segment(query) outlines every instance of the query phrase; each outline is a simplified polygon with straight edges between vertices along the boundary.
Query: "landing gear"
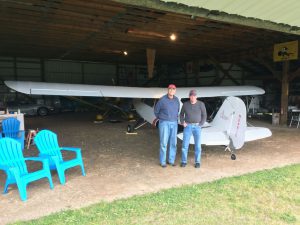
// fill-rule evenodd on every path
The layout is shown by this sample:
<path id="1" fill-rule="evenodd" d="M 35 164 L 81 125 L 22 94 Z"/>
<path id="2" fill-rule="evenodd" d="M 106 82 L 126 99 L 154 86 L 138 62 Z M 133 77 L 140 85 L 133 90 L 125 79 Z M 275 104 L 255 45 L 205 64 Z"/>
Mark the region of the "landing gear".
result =
<path id="1" fill-rule="evenodd" d="M 234 152 L 236 151 L 232 150 L 228 145 L 225 149 L 226 152 L 228 150 L 231 154 L 231 160 L 236 160 L 236 156 Z"/>
<path id="2" fill-rule="evenodd" d="M 37 114 L 40 116 L 47 116 L 48 114 L 48 109 L 44 107 L 41 107 L 37 110 Z"/>
<path id="3" fill-rule="evenodd" d="M 139 119 L 134 125 L 130 125 L 130 123 L 127 127 L 127 133 L 133 133 L 133 132 L 146 124 L 148 124 L 146 123 L 148 122 L 143 119 Z"/>
<path id="4" fill-rule="evenodd" d="M 231 158 L 232 160 L 236 160 L 236 155 L 235 154 L 231 154 Z"/>
<path id="5" fill-rule="evenodd" d="M 128 133 L 132 133 L 134 129 L 134 127 L 133 126 L 129 124 L 127 127 L 127 131 Z"/>

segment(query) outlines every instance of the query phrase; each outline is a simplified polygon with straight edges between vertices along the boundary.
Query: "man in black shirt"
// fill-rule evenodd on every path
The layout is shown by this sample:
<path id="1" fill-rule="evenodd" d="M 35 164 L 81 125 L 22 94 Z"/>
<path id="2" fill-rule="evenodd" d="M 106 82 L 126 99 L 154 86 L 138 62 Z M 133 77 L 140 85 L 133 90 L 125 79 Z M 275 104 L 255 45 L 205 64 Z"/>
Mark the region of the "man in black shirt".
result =
<path id="1" fill-rule="evenodd" d="M 182 151 L 181 167 L 185 167 L 187 163 L 187 157 L 190 139 L 193 134 L 195 145 L 195 168 L 200 168 L 201 154 L 201 126 L 205 123 L 207 116 L 206 110 L 205 106 L 203 102 L 197 100 L 197 94 L 196 90 L 191 90 L 189 94 L 190 100 L 184 103 L 181 110 L 180 115 L 180 121 L 184 128 L 183 134 Z"/>

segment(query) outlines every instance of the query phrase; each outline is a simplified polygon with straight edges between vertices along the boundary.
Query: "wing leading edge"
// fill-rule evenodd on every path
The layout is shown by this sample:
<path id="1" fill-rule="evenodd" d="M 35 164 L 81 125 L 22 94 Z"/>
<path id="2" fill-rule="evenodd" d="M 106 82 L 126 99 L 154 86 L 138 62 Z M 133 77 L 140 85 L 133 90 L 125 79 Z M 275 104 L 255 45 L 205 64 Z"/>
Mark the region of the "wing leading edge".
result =
<path id="1" fill-rule="evenodd" d="M 78 84 L 51 83 L 43 82 L 15 81 L 5 81 L 5 84 L 10 88 L 16 91 L 27 94 L 38 95 L 51 95 L 74 96 L 107 97 L 141 98 L 159 98 L 166 94 L 166 88 L 148 87 L 135 87 L 113 86 L 96 85 Z M 198 97 L 209 97 L 230 96 L 234 96 L 257 95 L 264 94 L 264 90 L 258 87 L 252 86 L 219 86 L 217 87 L 197 87 L 181 88 L 177 88 L 176 96 L 180 98 L 184 98 L 188 97 L 188 94 L 191 89 L 195 89 L 198 93 Z"/>

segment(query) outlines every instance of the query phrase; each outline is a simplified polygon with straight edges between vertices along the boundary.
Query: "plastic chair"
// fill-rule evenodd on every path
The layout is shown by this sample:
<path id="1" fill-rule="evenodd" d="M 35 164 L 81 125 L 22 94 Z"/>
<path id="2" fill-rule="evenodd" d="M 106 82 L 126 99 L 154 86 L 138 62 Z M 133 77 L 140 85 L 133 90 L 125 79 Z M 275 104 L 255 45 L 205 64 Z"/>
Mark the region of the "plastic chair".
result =
<path id="1" fill-rule="evenodd" d="M 297 129 L 299 127 L 300 119 L 300 114 L 299 112 L 296 116 L 296 114 L 292 115 L 291 121 L 290 122 L 289 127 L 291 127 L 293 122 L 297 122 Z"/>
<path id="2" fill-rule="evenodd" d="M 3 194 L 6 194 L 8 190 L 8 186 L 11 184 L 16 184 L 19 190 L 20 197 L 23 201 L 27 200 L 27 192 L 26 188 L 28 183 L 44 178 L 48 179 L 51 189 L 53 189 L 53 184 L 49 167 L 49 164 L 47 159 L 35 157 L 25 158 L 23 156 L 21 146 L 19 142 L 13 139 L 9 138 L 2 138 L 0 141 L 0 169 L 5 171 L 7 175 L 6 184 L 5 182 L 4 190 Z M 36 161 L 42 162 L 43 168 L 39 170 L 32 172 L 28 172 L 26 162 L 27 160 Z"/>
<path id="3" fill-rule="evenodd" d="M 49 130 L 43 130 L 38 132 L 34 139 L 34 141 L 40 153 L 40 156 L 49 159 L 50 169 L 54 170 L 55 169 L 57 170 L 58 176 L 61 184 L 65 184 L 65 170 L 76 166 L 80 166 L 82 171 L 82 175 L 85 176 L 85 172 L 80 148 L 68 147 L 60 147 L 58 144 L 57 135 L 51 131 Z M 73 159 L 65 161 L 63 158 L 61 151 L 71 151 L 76 153 L 76 157 Z"/>
<path id="4" fill-rule="evenodd" d="M 9 118 L 2 121 L 2 132 L 5 138 L 6 137 L 12 138 L 20 142 L 22 151 L 24 148 L 25 134 L 24 130 L 20 130 L 20 121 L 15 118 Z"/>

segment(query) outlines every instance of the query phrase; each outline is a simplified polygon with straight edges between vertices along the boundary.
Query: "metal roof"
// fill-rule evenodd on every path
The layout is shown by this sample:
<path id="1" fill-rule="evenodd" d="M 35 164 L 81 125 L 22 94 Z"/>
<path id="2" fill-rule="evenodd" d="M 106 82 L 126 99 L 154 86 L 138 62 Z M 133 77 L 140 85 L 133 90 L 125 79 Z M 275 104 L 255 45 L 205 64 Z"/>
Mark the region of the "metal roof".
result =
<path id="1" fill-rule="evenodd" d="M 280 24 L 287 24 L 285 25 L 300 27 L 300 1 L 298 0 L 240 0 L 180 0 L 161 0 L 164 2 L 171 2 L 180 3 L 188 6 L 202 8 L 210 10 L 214 10 L 227 13 L 229 14 L 233 14 L 249 18 L 252 18 L 264 20 Z"/>

